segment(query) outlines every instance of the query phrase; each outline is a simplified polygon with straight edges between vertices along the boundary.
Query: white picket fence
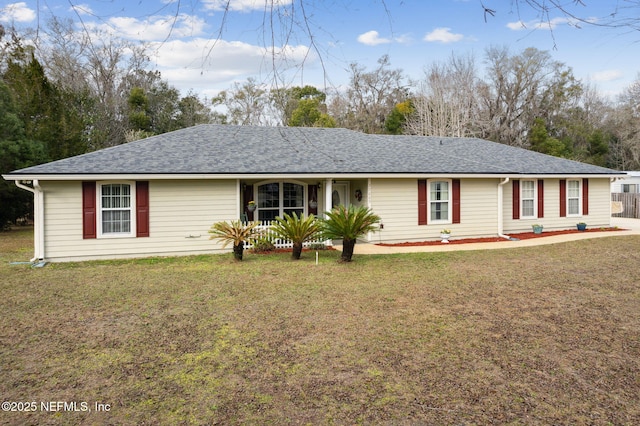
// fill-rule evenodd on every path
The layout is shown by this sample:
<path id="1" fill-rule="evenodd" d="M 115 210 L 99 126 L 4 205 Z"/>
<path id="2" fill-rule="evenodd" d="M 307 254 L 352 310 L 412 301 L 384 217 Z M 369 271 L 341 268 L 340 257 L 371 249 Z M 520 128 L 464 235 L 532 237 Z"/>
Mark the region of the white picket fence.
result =
<path id="1" fill-rule="evenodd" d="M 278 238 L 276 237 L 271 228 L 272 221 L 262 221 L 255 229 L 259 231 L 261 235 L 261 238 L 267 239 L 273 243 L 276 248 L 293 248 L 293 242 L 289 240 Z M 326 240 L 316 239 L 303 243 L 303 247 L 307 247 L 320 244 L 325 244 L 328 242 Z M 253 242 L 246 242 L 244 246 L 245 249 L 249 249 L 253 248 Z M 246 225 L 250 224 L 252 222 L 242 222 Z"/>

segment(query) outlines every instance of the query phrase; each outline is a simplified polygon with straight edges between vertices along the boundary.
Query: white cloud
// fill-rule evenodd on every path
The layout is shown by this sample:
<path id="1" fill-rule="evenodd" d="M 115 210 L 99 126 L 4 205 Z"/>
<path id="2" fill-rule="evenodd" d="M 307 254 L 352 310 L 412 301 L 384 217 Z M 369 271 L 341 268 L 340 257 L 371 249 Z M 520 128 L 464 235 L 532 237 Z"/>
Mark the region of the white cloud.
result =
<path id="1" fill-rule="evenodd" d="M 371 46 L 382 44 L 390 43 L 391 41 L 390 39 L 384 38 L 379 37 L 379 33 L 374 30 L 363 33 L 356 38 L 360 43 Z"/>
<path id="2" fill-rule="evenodd" d="M 533 20 L 528 22 L 520 21 L 511 22 L 506 25 L 509 29 L 516 31 L 525 30 L 534 30 L 538 29 L 543 30 L 554 30 L 561 25 L 567 25 L 575 27 L 580 27 L 583 22 L 592 23 L 597 23 L 597 18 L 588 18 L 583 21 L 579 21 L 575 19 L 564 17 L 557 17 L 549 20 Z"/>
<path id="3" fill-rule="evenodd" d="M 72 5 L 69 10 L 74 11 L 80 15 L 93 15 L 94 13 L 91 7 L 87 4 L 75 4 L 77 5 Z"/>
<path id="4" fill-rule="evenodd" d="M 86 23 L 85 27 L 112 33 L 124 38 L 145 41 L 151 41 L 164 40 L 169 36 L 179 38 L 197 36 L 202 34 L 205 23 L 201 18 L 183 14 L 176 16 L 152 16 L 145 20 L 140 20 L 136 18 L 126 17 L 116 17 L 110 18 L 105 24 Z"/>
<path id="5" fill-rule="evenodd" d="M 161 74 L 163 79 L 169 80 L 170 84 L 185 92 L 191 88 L 203 93 L 213 93 L 216 86 L 225 87 L 236 79 L 272 72 L 272 54 L 270 50 L 264 47 L 237 41 L 213 40 L 202 38 L 195 38 L 188 41 L 175 40 L 162 43 L 151 43 L 150 48 L 155 49 L 152 58 Z M 315 58 L 308 58 L 308 46 L 286 46 L 282 48 L 276 48 L 274 54 L 276 67 L 283 69 L 290 65 L 294 68 L 305 60 L 313 62 Z"/>
<path id="6" fill-rule="evenodd" d="M 413 40 L 411 36 L 407 34 L 403 35 L 401 35 L 397 37 L 394 38 L 395 41 L 402 44 L 407 44 L 412 42 Z"/>
<path id="7" fill-rule="evenodd" d="M 461 34 L 456 34 L 451 32 L 451 28 L 441 27 L 442 28 L 437 28 L 424 36 L 424 41 L 433 42 L 450 43 L 460 41 L 465 37 Z"/>
<path id="8" fill-rule="evenodd" d="M 606 82 L 618 80 L 624 77 L 624 73 L 619 70 L 603 70 L 605 71 L 596 72 L 590 75 L 590 80 L 596 82 Z"/>
<path id="9" fill-rule="evenodd" d="M 0 22 L 5 22 L 9 23 L 14 22 L 30 22 L 36 19 L 36 14 L 34 10 L 29 8 L 25 2 L 14 3 L 8 4 L 0 9 Z"/>
<path id="10" fill-rule="evenodd" d="M 254 11 L 265 11 L 266 5 L 264 0 L 202 0 L 202 4 L 206 10 L 223 11 L 249 12 Z M 273 0 L 271 5 L 267 6 L 272 9 L 273 9 L 291 4 L 293 0 Z"/>

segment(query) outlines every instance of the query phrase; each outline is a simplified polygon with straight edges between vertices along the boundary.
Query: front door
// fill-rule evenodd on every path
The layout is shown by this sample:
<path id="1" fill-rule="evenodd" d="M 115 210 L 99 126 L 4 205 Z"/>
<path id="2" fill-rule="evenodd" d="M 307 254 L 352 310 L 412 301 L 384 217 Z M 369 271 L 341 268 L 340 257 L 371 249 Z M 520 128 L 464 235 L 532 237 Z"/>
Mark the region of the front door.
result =
<path id="1" fill-rule="evenodd" d="M 349 204 L 349 182 L 337 182 L 332 185 L 332 209 L 339 205 L 343 205 L 348 208 Z"/>

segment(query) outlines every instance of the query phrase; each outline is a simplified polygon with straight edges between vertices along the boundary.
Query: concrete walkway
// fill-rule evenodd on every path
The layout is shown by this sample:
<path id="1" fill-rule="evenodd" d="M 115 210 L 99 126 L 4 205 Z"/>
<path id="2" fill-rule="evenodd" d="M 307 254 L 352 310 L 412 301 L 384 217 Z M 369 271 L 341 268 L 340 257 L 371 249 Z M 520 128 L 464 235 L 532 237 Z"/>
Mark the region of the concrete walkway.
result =
<path id="1" fill-rule="evenodd" d="M 611 227 L 617 227 L 624 230 L 616 231 L 590 232 L 559 235 L 529 239 L 517 241 L 507 241 L 479 243 L 455 244 L 445 244 L 403 247 L 401 246 L 392 247 L 375 245 L 374 243 L 366 243 L 358 242 L 355 247 L 354 255 L 371 254 L 390 254 L 397 253 L 430 252 L 458 251 L 500 249 L 552 244 L 563 242 L 612 236 L 636 235 L 640 235 L 640 219 L 611 218 Z M 343 250 L 341 245 L 333 246 L 338 250 Z"/>

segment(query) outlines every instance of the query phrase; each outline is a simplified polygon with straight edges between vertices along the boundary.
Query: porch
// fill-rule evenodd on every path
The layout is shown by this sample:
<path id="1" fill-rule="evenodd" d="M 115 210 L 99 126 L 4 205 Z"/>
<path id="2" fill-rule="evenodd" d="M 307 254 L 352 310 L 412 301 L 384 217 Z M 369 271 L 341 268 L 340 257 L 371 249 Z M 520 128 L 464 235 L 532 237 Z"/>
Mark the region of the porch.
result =
<path id="1" fill-rule="evenodd" d="M 352 204 L 367 205 L 369 183 L 367 179 L 342 180 L 329 178 L 330 179 L 295 179 L 243 180 L 239 181 L 240 201 L 239 211 L 241 220 L 246 221 L 259 221 L 263 223 L 273 221 L 277 216 L 281 217 L 286 213 L 290 215 L 294 213 L 304 216 L 313 215 L 322 217 L 324 212 L 338 205 L 348 206 Z"/>

